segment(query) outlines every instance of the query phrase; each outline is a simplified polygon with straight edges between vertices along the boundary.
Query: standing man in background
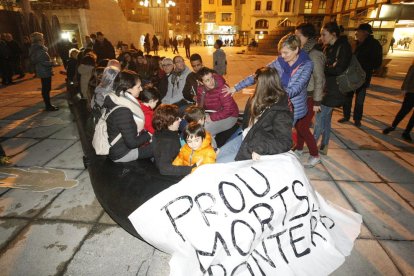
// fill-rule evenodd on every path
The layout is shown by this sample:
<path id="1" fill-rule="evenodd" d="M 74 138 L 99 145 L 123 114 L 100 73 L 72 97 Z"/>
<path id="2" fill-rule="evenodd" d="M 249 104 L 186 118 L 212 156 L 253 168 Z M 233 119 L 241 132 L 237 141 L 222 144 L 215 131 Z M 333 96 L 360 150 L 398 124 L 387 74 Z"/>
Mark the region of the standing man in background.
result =
<path id="1" fill-rule="evenodd" d="M 189 58 L 190 58 L 191 54 L 190 53 L 190 47 L 191 41 L 188 37 L 187 34 L 183 42 L 185 49 L 186 53 L 186 57 Z"/>
<path id="2" fill-rule="evenodd" d="M 343 107 L 343 118 L 337 121 L 340 123 L 344 123 L 350 120 L 353 97 L 356 93 L 353 117 L 355 127 L 360 127 L 363 114 L 363 107 L 367 88 L 369 87 L 373 71 L 381 66 L 382 60 L 382 47 L 377 39 L 375 39 L 372 34 L 373 33 L 371 25 L 364 23 L 357 28 L 355 34 L 357 42 L 357 46 L 354 53 L 366 74 L 365 83 L 355 91 L 348 92 Z"/>
<path id="3" fill-rule="evenodd" d="M 214 47 L 216 50 L 213 54 L 213 68 L 218 74 L 223 76 L 224 75 L 227 73 L 227 64 L 226 55 L 224 51 L 220 48 L 223 46 L 223 41 L 219 39 L 217 39 L 214 45 Z"/>

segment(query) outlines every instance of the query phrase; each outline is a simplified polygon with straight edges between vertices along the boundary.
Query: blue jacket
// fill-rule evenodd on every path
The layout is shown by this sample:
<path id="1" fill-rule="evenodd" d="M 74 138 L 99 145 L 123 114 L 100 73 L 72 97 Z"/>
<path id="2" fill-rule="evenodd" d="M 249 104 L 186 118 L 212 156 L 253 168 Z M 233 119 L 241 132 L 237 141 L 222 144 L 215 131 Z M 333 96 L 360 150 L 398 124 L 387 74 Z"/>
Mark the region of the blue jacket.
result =
<path id="1" fill-rule="evenodd" d="M 36 74 L 39 78 L 48 78 L 52 76 L 52 70 L 53 64 L 48 53 L 48 49 L 44 46 L 37 44 L 32 44 L 32 45 L 29 51 L 30 59 L 31 63 L 35 66 L 35 70 Z"/>
<path id="2" fill-rule="evenodd" d="M 303 51 L 299 51 L 299 57 L 295 64 L 291 67 L 285 62 L 281 56 L 267 65 L 269 67 L 275 68 L 278 72 L 282 81 L 283 74 L 288 70 L 292 71 L 293 73 L 290 77 L 287 86 L 285 84 L 283 87 L 287 93 L 292 104 L 294 109 L 294 120 L 295 122 L 305 116 L 307 112 L 307 86 L 310 79 L 311 74 L 313 70 L 313 63 L 310 59 L 308 55 Z M 254 74 L 249 76 L 235 85 L 236 92 L 255 83 L 254 79 L 255 75 Z"/>

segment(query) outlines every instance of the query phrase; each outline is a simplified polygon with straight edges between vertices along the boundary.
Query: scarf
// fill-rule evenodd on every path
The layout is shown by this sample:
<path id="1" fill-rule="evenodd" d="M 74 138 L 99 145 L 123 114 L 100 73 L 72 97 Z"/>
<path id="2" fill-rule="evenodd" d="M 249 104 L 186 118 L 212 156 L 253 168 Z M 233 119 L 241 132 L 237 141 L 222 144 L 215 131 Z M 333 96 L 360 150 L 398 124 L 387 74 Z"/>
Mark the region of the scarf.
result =
<path id="1" fill-rule="evenodd" d="M 305 51 L 299 50 L 298 57 L 295 63 L 291 66 L 280 56 L 279 55 L 278 60 L 283 70 L 283 73 L 281 77 L 282 86 L 287 89 L 290 80 L 292 76 L 303 62 L 309 60 L 309 57 Z"/>
<path id="2" fill-rule="evenodd" d="M 121 92 L 119 97 L 114 93 L 107 94 L 110 98 L 116 105 L 125 107 L 129 109 L 133 113 L 133 117 L 136 124 L 138 133 L 142 131 L 144 129 L 145 117 L 140 105 L 137 99 L 127 92 Z"/>

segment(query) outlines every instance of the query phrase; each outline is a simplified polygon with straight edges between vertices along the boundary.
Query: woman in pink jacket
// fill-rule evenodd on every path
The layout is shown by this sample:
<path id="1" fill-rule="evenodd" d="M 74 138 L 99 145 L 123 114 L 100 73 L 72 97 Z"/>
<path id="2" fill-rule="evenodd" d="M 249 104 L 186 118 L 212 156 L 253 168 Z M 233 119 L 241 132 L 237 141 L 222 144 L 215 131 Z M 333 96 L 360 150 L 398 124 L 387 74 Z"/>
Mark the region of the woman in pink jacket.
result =
<path id="1" fill-rule="evenodd" d="M 199 86 L 197 90 L 197 105 L 205 109 L 206 111 L 205 128 L 212 136 L 229 129 L 234 126 L 237 121 L 239 112 L 238 106 L 232 97 L 226 97 L 222 90 L 227 85 L 224 78 L 211 69 L 205 67 L 198 71 L 198 78 L 202 85 Z"/>

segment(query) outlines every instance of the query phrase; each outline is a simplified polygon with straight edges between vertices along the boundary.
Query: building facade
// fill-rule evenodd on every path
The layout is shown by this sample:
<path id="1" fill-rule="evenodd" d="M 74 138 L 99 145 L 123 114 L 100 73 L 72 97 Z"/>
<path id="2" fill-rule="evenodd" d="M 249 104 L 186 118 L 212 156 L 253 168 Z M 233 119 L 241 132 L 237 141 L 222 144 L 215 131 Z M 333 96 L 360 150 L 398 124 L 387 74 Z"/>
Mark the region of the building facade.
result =
<path id="1" fill-rule="evenodd" d="M 396 42 L 414 36 L 414 1 L 366 0 L 202 0 L 201 11 L 201 32 L 202 38 L 208 45 L 212 45 L 216 39 L 231 39 L 245 45 L 253 38 L 257 40 L 261 39 L 273 30 L 277 30 L 280 27 L 294 26 L 305 21 L 312 23 L 319 29 L 324 23 L 335 20 L 344 27 L 345 31 L 349 36 L 353 36 L 353 31 L 360 23 L 367 22 L 373 25 L 376 37 L 385 47 L 394 35 Z M 412 49 L 414 42 L 407 48 Z"/>

